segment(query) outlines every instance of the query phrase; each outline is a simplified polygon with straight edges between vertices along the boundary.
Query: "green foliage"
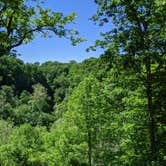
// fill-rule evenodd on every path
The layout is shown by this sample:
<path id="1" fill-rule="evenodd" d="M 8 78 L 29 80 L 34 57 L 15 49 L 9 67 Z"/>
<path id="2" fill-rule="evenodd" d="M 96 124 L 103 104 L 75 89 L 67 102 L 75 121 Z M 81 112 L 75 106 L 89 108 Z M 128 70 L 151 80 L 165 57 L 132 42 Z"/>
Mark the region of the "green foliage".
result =
<path id="1" fill-rule="evenodd" d="M 107 165 L 129 165 L 133 166 L 138 165 L 151 165 L 150 158 L 151 154 L 149 148 L 150 141 L 149 138 L 149 127 L 147 110 L 146 89 L 144 82 L 145 74 L 145 66 L 141 67 L 139 57 L 135 62 L 137 65 L 132 69 L 126 66 L 127 61 L 121 56 L 115 56 L 108 51 L 98 59 L 91 58 L 80 63 L 72 62 L 68 63 L 48 62 L 41 65 L 33 64 L 25 64 L 21 61 L 12 57 L 2 57 L 0 68 L 2 80 L 0 90 L 0 114 L 1 118 L 0 125 L 0 130 L 1 134 L 0 141 L 0 165 L 53 165 L 61 166 L 76 165 Z M 156 109 L 155 120 L 157 125 L 156 130 L 158 154 L 158 160 L 155 164 L 162 165 L 164 161 L 165 151 L 165 141 L 164 137 L 165 131 L 165 121 L 164 117 L 165 109 L 165 71 L 164 64 L 161 68 L 158 64 L 153 64 L 152 75 L 153 75 L 154 107 Z M 24 85 L 18 80 L 24 79 Z M 12 66 L 15 65 L 13 68 L 8 66 Z"/>
<path id="2" fill-rule="evenodd" d="M 0 91 L 0 116 L 1 114 L 0 129 L 1 134 L 0 141 L 0 164 L 3 165 L 55 165 L 59 166 L 78 165 L 110 165 L 129 165 L 133 166 L 138 165 L 151 165 L 149 145 L 150 144 L 146 94 L 143 80 L 145 76 L 144 72 L 140 66 L 140 60 L 136 61 L 138 67 L 132 68 L 126 68 L 126 61 L 120 56 L 114 56 L 108 51 L 98 59 L 93 58 L 86 60 L 81 63 L 72 62 L 68 63 L 48 62 L 42 65 L 32 64 L 26 64 L 12 57 L 2 57 L 2 62 L 0 68 L 2 79 Z M 165 143 L 164 135 L 165 131 L 165 121 L 164 117 L 165 107 L 165 83 L 165 67 L 159 68 L 155 63 L 152 71 L 154 83 L 154 105 L 157 111 L 155 118 L 157 125 L 156 129 L 158 153 L 158 160 L 155 164 L 162 165 L 164 161 L 165 151 L 164 147 Z M 22 87 L 18 87 L 19 82 L 16 82 L 19 74 L 7 67 L 15 62 L 15 70 L 21 72 L 29 82 L 25 82 Z M 10 74 L 5 75 L 5 70 Z"/>
<path id="3" fill-rule="evenodd" d="M 0 3 L 0 56 L 2 56 L 7 53 L 8 53 L 14 48 L 22 44 L 24 44 L 28 43 L 35 38 L 36 35 L 39 34 L 43 37 L 47 37 L 52 35 L 53 34 L 54 34 L 59 37 L 64 37 L 69 38 L 72 42 L 73 45 L 75 45 L 79 42 L 85 41 L 84 40 L 84 39 L 76 37 L 78 35 L 78 31 L 74 30 L 68 29 L 66 25 L 69 24 L 73 24 L 75 19 L 76 15 L 75 13 L 70 13 L 69 15 L 65 16 L 60 12 L 55 11 L 51 11 L 51 9 L 45 9 L 41 0 L 13 0 L 15 1 L 2 0 Z"/>
<path id="4" fill-rule="evenodd" d="M 92 18 L 93 21 L 98 22 L 100 27 L 109 22 L 114 25 L 110 31 L 101 34 L 103 37 L 103 41 L 97 40 L 94 47 L 89 48 L 94 49 L 98 46 L 105 48 L 115 56 L 117 55 L 121 55 L 126 68 L 130 69 L 135 69 L 135 73 L 139 69 L 142 74 L 142 82 L 145 88 L 143 92 L 146 92 L 147 107 L 148 117 L 147 122 L 149 126 L 149 152 L 151 153 L 148 159 L 150 161 L 149 165 L 159 164 L 157 162 L 165 162 L 160 157 L 159 153 L 160 153 L 158 142 L 159 138 L 158 137 L 158 123 L 156 118 L 162 109 L 162 105 L 157 111 L 156 108 L 155 97 L 156 96 L 154 87 L 156 83 L 155 77 L 158 77 L 157 70 L 165 70 L 165 37 L 166 33 L 165 28 L 165 9 L 166 5 L 161 1 L 145 0 L 128 2 L 130 1 L 117 0 L 119 1 L 111 0 L 104 0 L 106 1 L 95 0 L 95 2 L 98 6 L 97 12 Z M 158 85 L 160 88 L 163 86 L 161 81 Z"/>
<path id="5" fill-rule="evenodd" d="M 44 148 L 42 147 L 44 142 L 43 135 L 45 131 L 46 130 L 39 127 L 34 128 L 28 124 L 24 124 L 18 128 L 15 128 L 13 132 L 10 136 L 8 143 L 1 146 L 0 149 L 1 154 L 0 157 L 0 164 L 10 166 L 11 164 L 14 165 L 45 165 L 40 157 L 40 152 L 41 153 L 44 152 Z"/>
<path id="6" fill-rule="evenodd" d="M 107 49 L 104 54 L 97 58 L 91 58 L 79 63 L 72 61 L 68 63 L 50 62 L 30 64 L 26 64 L 22 61 L 12 56 L 4 56 L 0 57 L 0 165 L 5 166 L 41 166 L 96 166 L 94 165 L 115 166 L 157 166 L 164 165 L 166 156 L 165 143 L 165 104 L 166 89 L 165 42 L 165 25 L 164 21 L 165 15 L 165 5 L 164 1 L 133 1 L 131 2 L 119 0 L 111 0 L 99 1 L 95 1 L 99 6 L 97 14 L 92 18 L 102 26 L 110 20 L 116 25 L 111 31 L 103 35 L 104 41 L 97 40 L 95 44 Z M 30 6 L 29 1 L 17 0 L 10 2 L 6 0 L 0 1 L 0 47 L 1 55 L 18 45 L 32 40 L 38 32 L 47 36 L 47 30 L 52 31 L 59 36 L 70 36 L 72 32 L 65 29 L 66 24 L 73 22 L 75 14 L 64 16 L 60 13 L 41 8 L 40 0 L 38 6 L 35 6 L 38 1 L 34 0 L 34 5 Z"/>
<path id="7" fill-rule="evenodd" d="M 60 133 L 60 140 L 61 140 L 60 144 L 65 146 L 66 148 L 61 151 L 62 155 L 65 153 L 65 156 L 62 156 L 68 165 L 72 162 L 80 162 L 80 164 L 87 163 L 92 162 L 92 159 L 97 163 L 98 157 L 101 152 L 100 142 L 100 135 L 103 131 L 102 127 L 104 119 L 104 112 L 106 108 L 103 107 L 106 106 L 106 102 L 103 97 L 104 97 L 100 88 L 100 84 L 94 76 L 90 75 L 82 81 L 74 91 L 69 99 L 66 112 L 65 112 L 62 120 L 58 120 L 55 124 L 55 132 L 59 131 L 64 133 Z M 91 155 L 91 161 L 88 159 Z M 56 125 L 58 126 L 56 130 Z"/>
<path id="8" fill-rule="evenodd" d="M 13 126 L 11 122 L 3 121 L 5 120 L 0 120 L 0 146 L 8 143 L 10 135 L 12 134 L 13 130 L 12 126 L 13 128 Z"/>
<path id="9" fill-rule="evenodd" d="M 126 54 L 130 56 L 138 55 L 145 56 L 145 49 L 150 48 L 152 53 L 154 58 L 160 57 L 156 55 L 164 55 L 164 48 L 165 38 L 164 40 L 165 33 L 164 26 L 165 22 L 164 20 L 165 14 L 164 9 L 165 11 L 165 3 L 160 3 L 161 1 L 146 0 L 127 2 L 129 1 L 117 0 L 119 1 L 111 0 L 100 1 L 97 0 L 95 2 L 98 6 L 97 12 L 92 18 L 93 21 L 98 22 L 102 26 L 109 22 L 113 23 L 114 25 L 110 31 L 102 34 L 104 41 L 97 40 L 95 44 L 98 46 L 106 47 L 112 51 L 116 51 L 115 53 L 120 53 Z M 160 48 L 162 49 L 157 50 L 154 48 Z"/>
<path id="10" fill-rule="evenodd" d="M 39 125 L 43 125 L 48 127 L 49 125 L 53 120 L 54 119 L 52 114 L 51 113 L 51 108 L 49 104 L 49 97 L 47 96 L 47 92 L 45 88 L 41 85 L 40 84 L 36 84 L 33 86 L 34 90 L 32 95 L 30 95 L 24 91 L 21 95 L 20 98 L 21 103 L 14 109 L 14 120 L 17 125 L 19 124 L 28 123 L 34 126 Z"/>
<path id="11" fill-rule="evenodd" d="M 38 66 L 34 64 L 24 64 L 23 61 L 20 60 L 13 57 L 5 56 L 1 57 L 0 58 L 0 75 L 2 78 L 1 82 L 0 80 L 0 85 L 5 85 L 14 86 L 15 88 L 15 93 L 18 94 L 25 90 L 32 92 L 32 85 L 34 84 L 41 83 L 41 84 L 49 89 L 48 84 L 47 86 L 46 78 L 45 78 L 43 73 L 40 71 L 39 66 Z"/>

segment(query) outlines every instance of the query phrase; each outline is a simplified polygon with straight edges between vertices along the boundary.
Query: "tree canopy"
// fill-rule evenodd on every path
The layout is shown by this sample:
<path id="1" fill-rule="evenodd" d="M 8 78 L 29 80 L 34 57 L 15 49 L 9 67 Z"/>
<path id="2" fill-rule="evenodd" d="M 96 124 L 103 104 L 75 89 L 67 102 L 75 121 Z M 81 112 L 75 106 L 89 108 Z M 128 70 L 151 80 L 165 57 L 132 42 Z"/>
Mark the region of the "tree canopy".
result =
<path id="1" fill-rule="evenodd" d="M 89 58 L 79 63 L 75 61 L 71 61 L 67 63 L 55 62 L 46 62 L 42 64 L 36 63 L 26 63 L 14 56 L 10 56 L 13 49 L 19 45 L 31 41 L 38 33 L 45 37 L 50 32 L 60 37 L 68 37 L 75 42 L 83 41 L 77 37 L 76 41 L 73 37 L 78 32 L 67 29 L 67 24 L 74 22 L 75 13 L 65 16 L 61 13 L 42 8 L 41 1 L 34 0 L 30 1 L 22 0 L 0 0 L 0 75 L 0 165 L 5 166 L 89 166 L 164 166 L 166 159 L 165 139 L 166 125 L 165 115 L 166 117 L 166 77 L 165 34 L 165 12 L 166 3 L 162 0 L 155 1 L 149 0 L 131 1 L 119 0 L 94 0 L 98 7 L 97 13 L 91 18 L 102 26 L 109 22 L 115 23 L 113 29 L 103 35 L 103 41 L 97 40 L 94 47 L 89 47 L 93 49 L 100 45 L 106 51 L 97 58 Z"/>
<path id="2" fill-rule="evenodd" d="M 33 0 L 16 0 L 12 1 L 6 0 L 1 0 L 0 3 L 0 55 L 2 56 L 3 54 L 8 53 L 14 48 L 22 44 L 28 43 L 30 41 L 34 39 L 37 34 L 39 34 L 44 37 L 55 34 L 56 36 L 69 38 L 72 42 L 73 46 L 74 45 L 78 42 L 83 41 L 83 39 L 81 38 L 77 38 L 74 36 L 78 35 L 78 31 L 70 29 L 68 29 L 65 25 L 74 23 L 74 20 L 77 14 L 73 12 L 66 16 L 65 17 L 63 13 L 57 11 L 53 11 L 50 9 L 46 9 L 42 7 L 43 1 Z"/>

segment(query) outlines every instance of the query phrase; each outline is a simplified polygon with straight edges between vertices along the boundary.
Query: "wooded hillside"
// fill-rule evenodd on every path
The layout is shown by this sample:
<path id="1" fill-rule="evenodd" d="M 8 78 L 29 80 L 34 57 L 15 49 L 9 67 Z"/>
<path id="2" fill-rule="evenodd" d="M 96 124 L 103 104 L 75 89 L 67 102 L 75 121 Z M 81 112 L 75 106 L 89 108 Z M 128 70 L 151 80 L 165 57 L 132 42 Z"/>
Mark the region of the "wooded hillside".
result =
<path id="1" fill-rule="evenodd" d="M 35 0 L 16 0 L 12 1 L 4 0 L 0 0 L 0 165 L 3 166 L 164 166 L 166 162 L 166 97 L 166 30 L 165 19 L 166 3 L 162 0 L 142 0 L 138 1 L 110 0 L 94 0 L 99 9 L 91 19 L 101 26 L 111 22 L 115 26 L 106 33 L 101 33 L 103 40 L 96 40 L 94 46 L 90 46 L 87 50 L 95 50 L 99 46 L 106 51 L 98 58 L 89 58 L 79 63 L 75 61 L 71 61 L 67 63 L 55 62 L 49 61 L 42 64 L 38 63 L 26 63 L 18 58 L 14 48 L 22 44 L 28 43 L 35 38 L 37 34 L 42 34 L 46 38 L 49 34 L 70 39 L 73 45 L 86 40 L 77 36 L 79 31 L 68 29 L 68 24 L 73 23 L 76 16 L 74 12 L 66 16 L 59 12 L 54 12 L 49 9 L 42 8 L 42 2 Z M 28 5 L 36 2 L 36 6 L 32 5 Z"/>

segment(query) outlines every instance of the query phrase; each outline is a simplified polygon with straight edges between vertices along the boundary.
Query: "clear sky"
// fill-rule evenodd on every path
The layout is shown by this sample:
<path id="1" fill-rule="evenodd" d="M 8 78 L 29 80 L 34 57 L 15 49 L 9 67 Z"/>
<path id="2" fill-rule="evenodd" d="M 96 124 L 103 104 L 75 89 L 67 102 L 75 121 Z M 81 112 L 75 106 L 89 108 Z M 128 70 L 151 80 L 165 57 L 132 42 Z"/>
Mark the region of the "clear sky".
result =
<path id="1" fill-rule="evenodd" d="M 46 0 L 45 6 L 50 8 L 54 11 L 57 11 L 62 12 L 67 15 L 68 14 L 72 12 L 76 12 L 79 16 L 76 20 L 76 24 L 71 26 L 73 27 L 73 28 L 78 30 L 80 32 L 80 36 L 85 38 L 88 40 L 87 41 L 76 46 L 72 46 L 69 40 L 63 38 L 59 39 L 59 38 L 55 36 L 52 38 L 45 39 L 45 38 L 38 37 L 36 38 L 28 44 L 19 46 L 16 50 L 22 55 L 18 57 L 26 62 L 38 62 L 42 63 L 46 61 L 54 61 L 67 62 L 71 60 L 75 60 L 79 62 L 87 58 L 92 57 L 97 57 L 104 51 L 98 49 L 98 50 L 94 52 L 92 51 L 88 53 L 84 50 L 91 45 L 92 45 L 95 40 L 100 38 L 100 37 L 99 33 L 107 30 L 112 27 L 108 27 L 108 26 L 103 28 L 96 25 L 91 21 L 89 19 L 96 11 L 96 4 L 92 1 L 94 0 Z"/>

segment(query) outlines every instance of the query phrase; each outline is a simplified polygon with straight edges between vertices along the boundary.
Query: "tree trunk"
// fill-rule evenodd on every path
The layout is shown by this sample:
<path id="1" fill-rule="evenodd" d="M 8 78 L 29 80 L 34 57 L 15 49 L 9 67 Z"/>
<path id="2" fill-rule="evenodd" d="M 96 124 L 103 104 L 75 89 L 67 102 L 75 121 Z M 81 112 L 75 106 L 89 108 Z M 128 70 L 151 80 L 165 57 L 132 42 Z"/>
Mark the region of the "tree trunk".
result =
<path id="1" fill-rule="evenodd" d="M 147 94 L 148 106 L 149 124 L 150 138 L 150 143 L 151 157 L 151 161 L 155 161 L 156 159 L 156 150 L 155 133 L 155 127 L 154 116 L 154 112 L 152 104 L 152 84 L 151 67 L 151 62 L 150 55 L 148 55 L 146 61 L 146 79 L 147 83 L 146 90 Z"/>
<path id="2" fill-rule="evenodd" d="M 88 131 L 88 154 L 89 166 L 93 165 L 92 164 L 92 150 L 91 137 L 91 131 Z"/>

